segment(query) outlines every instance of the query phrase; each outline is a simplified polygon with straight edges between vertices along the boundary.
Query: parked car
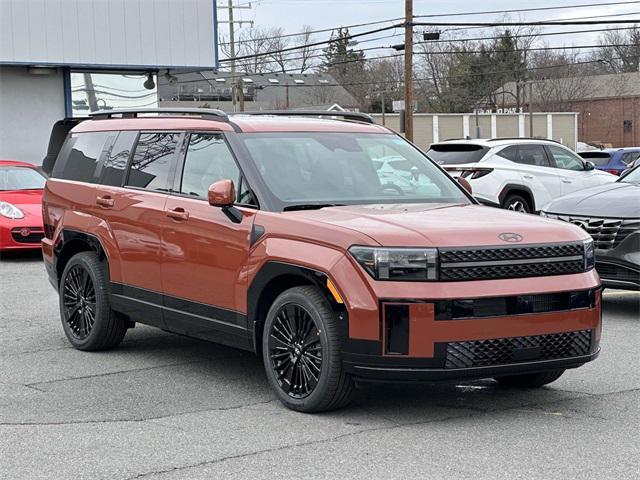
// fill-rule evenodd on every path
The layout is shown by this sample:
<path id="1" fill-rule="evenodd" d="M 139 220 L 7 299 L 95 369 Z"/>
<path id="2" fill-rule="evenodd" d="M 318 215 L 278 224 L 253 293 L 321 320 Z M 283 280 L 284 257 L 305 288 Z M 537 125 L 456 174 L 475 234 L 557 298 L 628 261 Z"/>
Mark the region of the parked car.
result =
<path id="1" fill-rule="evenodd" d="M 427 154 L 455 177 L 461 176 L 470 181 L 475 198 L 484 204 L 527 213 L 537 212 L 550 201 L 563 195 L 594 186 L 611 183 L 617 179 L 613 175 L 595 169 L 593 164 L 584 160 L 568 148 L 554 141 L 533 139 L 491 139 L 489 140 L 458 140 L 432 144 Z"/>
<path id="2" fill-rule="evenodd" d="M 584 228 L 594 239 L 596 259 L 596 268 L 605 287 L 640 290 L 640 165 L 614 183 L 589 189 L 571 194 L 556 200 L 547 205 L 541 215 L 571 223 Z"/>
<path id="3" fill-rule="evenodd" d="M 620 148 L 616 149 L 608 149 L 588 151 L 579 153 L 582 158 L 593 163 L 597 169 L 605 171 L 615 175 L 619 175 L 640 156 L 640 148 Z"/>
<path id="4" fill-rule="evenodd" d="M 10 250 L 40 249 L 40 242 L 44 235 L 43 229 L 41 199 L 46 177 L 40 169 L 31 164 L 17 161 L 0 160 L 0 252 Z"/>
<path id="5" fill-rule="evenodd" d="M 374 123 L 368 115 L 345 112 L 288 112 L 276 115 L 228 115 L 216 110 L 161 111 L 154 118 L 136 111 L 98 113 L 73 128 L 56 161 L 43 198 L 46 231 L 42 252 L 51 282 L 59 292 L 62 325 L 69 342 L 79 350 L 99 350 L 117 346 L 136 321 L 178 333 L 250 350 L 262 357 L 267 378 L 277 397 L 289 408 L 310 413 L 346 405 L 352 395 L 355 379 L 395 381 L 493 377 L 507 386 L 536 387 L 555 381 L 565 369 L 579 366 L 598 356 L 601 308 L 599 279 L 593 268 L 592 239 L 576 226 L 484 207 L 421 152 L 397 134 Z M 401 157 L 408 164 L 393 169 L 409 171 L 420 188 L 408 190 L 378 172 L 389 157 Z M 313 118 L 329 115 L 345 120 Z"/>
<path id="6" fill-rule="evenodd" d="M 627 165 L 627 166 L 623 172 L 622 171 L 621 176 L 623 176 L 629 173 L 634 169 L 639 166 L 640 166 L 640 157 Z"/>

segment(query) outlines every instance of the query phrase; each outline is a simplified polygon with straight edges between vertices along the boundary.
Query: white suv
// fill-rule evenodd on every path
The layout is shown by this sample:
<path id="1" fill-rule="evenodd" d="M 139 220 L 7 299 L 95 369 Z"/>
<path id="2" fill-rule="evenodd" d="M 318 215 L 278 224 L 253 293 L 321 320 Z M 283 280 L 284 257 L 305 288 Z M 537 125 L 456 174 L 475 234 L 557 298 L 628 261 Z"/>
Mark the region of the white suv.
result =
<path id="1" fill-rule="evenodd" d="M 474 198 L 485 204 L 528 213 L 538 212 L 553 199 L 581 189 L 613 182 L 618 178 L 606 172 L 596 170 L 591 162 L 585 161 L 575 153 L 561 144 L 551 140 L 529 139 L 506 139 L 453 140 L 432 144 L 428 153 L 429 157 L 438 163 L 454 177 L 462 176 L 472 184 Z"/>

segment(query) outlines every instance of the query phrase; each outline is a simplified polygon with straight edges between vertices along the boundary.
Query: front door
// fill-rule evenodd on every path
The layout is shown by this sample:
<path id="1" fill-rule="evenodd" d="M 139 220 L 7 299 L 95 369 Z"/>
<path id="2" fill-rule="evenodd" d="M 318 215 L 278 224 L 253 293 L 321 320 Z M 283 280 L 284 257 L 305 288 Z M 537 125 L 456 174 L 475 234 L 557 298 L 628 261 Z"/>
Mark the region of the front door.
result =
<path id="1" fill-rule="evenodd" d="M 585 165 L 584 160 L 567 149 L 558 146 L 550 145 L 546 146 L 556 165 L 556 171 L 560 178 L 562 196 L 576 191 L 595 186 L 600 185 L 599 173 L 595 170 L 585 170 Z"/>
<path id="2" fill-rule="evenodd" d="M 222 135 L 217 133 L 192 133 L 185 142 L 174 186 L 175 192 L 166 201 L 163 225 L 163 242 L 166 247 L 162 265 L 162 279 L 165 296 L 165 318 L 168 329 L 185 334 L 235 345 L 247 346 L 246 319 L 246 279 L 242 277 L 242 271 L 247 261 L 255 209 L 241 207 L 237 210 L 242 214 L 238 222 L 222 209 L 209 205 L 207 198 L 208 187 L 217 180 L 232 179 L 235 185 L 239 184 L 240 173 L 233 156 Z"/>

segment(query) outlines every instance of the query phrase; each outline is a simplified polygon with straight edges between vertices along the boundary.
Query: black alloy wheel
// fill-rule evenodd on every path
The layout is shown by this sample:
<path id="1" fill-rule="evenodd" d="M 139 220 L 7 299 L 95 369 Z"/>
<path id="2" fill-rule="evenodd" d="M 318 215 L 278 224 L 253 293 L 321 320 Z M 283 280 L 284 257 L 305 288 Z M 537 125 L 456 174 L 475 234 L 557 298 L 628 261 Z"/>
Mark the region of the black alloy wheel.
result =
<path id="1" fill-rule="evenodd" d="M 74 265 L 67 273 L 64 279 L 63 290 L 63 320 L 68 325 L 70 333 L 79 340 L 83 340 L 88 337 L 95 323 L 96 313 L 96 294 L 94 284 L 88 272 L 80 265 Z"/>
<path id="2" fill-rule="evenodd" d="M 319 330 L 311 316 L 301 305 L 293 304 L 286 304 L 277 311 L 269 333 L 269 353 L 271 361 L 271 365 L 280 387 L 288 396 L 298 399 L 308 396 L 314 389 L 318 383 L 322 369 L 323 357 Z"/>

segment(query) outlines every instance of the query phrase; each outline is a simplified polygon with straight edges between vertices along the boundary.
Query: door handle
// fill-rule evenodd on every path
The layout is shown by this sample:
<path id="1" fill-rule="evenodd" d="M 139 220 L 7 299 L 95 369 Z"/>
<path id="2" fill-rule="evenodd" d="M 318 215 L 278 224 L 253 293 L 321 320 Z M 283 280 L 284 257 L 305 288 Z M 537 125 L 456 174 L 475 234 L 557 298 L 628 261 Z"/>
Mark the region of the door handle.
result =
<path id="1" fill-rule="evenodd" d="M 189 216 L 189 212 L 185 211 L 182 207 L 178 207 L 170 211 L 169 209 L 166 213 L 166 215 L 170 218 L 180 221 L 184 221 L 188 220 Z"/>
<path id="2" fill-rule="evenodd" d="M 534 178 L 533 176 L 529 175 L 523 175 L 524 178 L 529 180 Z"/>
<path id="3" fill-rule="evenodd" d="M 572 181 L 572 180 L 564 178 L 563 180 L 562 178 L 562 182 L 568 184 L 574 183 Z"/>
<path id="4" fill-rule="evenodd" d="M 114 203 L 114 199 L 110 196 L 108 195 L 104 195 L 106 196 L 98 196 L 96 199 L 96 204 L 100 206 L 105 208 L 109 208 L 113 207 Z"/>

